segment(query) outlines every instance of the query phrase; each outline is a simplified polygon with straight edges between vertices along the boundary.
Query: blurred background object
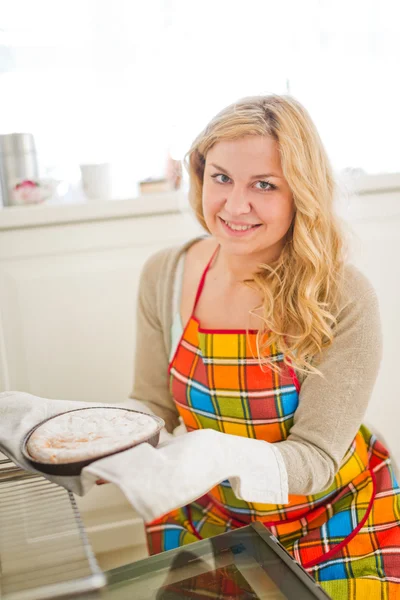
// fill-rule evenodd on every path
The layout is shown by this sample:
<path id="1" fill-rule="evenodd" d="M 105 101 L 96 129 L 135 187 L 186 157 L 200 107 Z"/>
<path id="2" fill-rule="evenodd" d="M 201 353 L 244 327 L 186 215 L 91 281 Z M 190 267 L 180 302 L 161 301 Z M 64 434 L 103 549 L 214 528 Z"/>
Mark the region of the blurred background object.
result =
<path id="1" fill-rule="evenodd" d="M 32 203 L 40 202 L 42 196 L 38 180 L 39 178 L 39 173 L 35 142 L 32 134 L 28 133 L 13 133 L 0 135 L 0 181 L 2 202 L 4 206 L 9 206 L 17 204 Z"/>
<path id="2" fill-rule="evenodd" d="M 168 153 L 166 175 L 167 179 L 169 182 L 172 190 L 176 190 L 180 189 L 182 181 L 182 164 L 180 160 L 172 157 L 170 153 Z"/>
<path id="3" fill-rule="evenodd" d="M 166 192 L 171 190 L 171 182 L 164 177 L 160 178 L 149 178 L 140 182 L 140 192 L 143 196 L 143 194 L 152 194 Z"/>
<path id="4" fill-rule="evenodd" d="M 102 163 L 98 164 L 81 164 L 80 167 L 83 190 L 89 199 L 108 200 L 112 198 L 112 182 L 111 165 L 108 163 Z"/>

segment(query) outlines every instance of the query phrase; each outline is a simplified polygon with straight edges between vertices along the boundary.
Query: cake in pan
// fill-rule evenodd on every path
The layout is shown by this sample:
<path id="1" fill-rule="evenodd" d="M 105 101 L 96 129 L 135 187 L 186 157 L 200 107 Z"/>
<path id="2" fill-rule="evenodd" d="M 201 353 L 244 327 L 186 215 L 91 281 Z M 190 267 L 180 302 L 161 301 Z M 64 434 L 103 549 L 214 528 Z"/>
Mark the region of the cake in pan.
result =
<path id="1" fill-rule="evenodd" d="M 95 408 L 81 409 L 61 414 L 44 422 L 34 430 L 27 441 L 26 449 L 32 459 L 41 463 L 54 464 L 62 464 L 88 460 L 113 453 L 151 438 L 159 429 L 159 424 L 156 419 L 149 415 L 135 411 L 113 408 Z"/>

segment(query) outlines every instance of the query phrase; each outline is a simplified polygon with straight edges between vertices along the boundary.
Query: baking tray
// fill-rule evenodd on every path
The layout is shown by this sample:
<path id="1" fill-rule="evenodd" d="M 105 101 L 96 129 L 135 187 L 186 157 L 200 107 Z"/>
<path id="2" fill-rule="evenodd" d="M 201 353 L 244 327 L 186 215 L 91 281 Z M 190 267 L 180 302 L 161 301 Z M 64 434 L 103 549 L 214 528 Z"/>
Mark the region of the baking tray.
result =
<path id="1" fill-rule="evenodd" d="M 160 433 L 165 424 L 162 418 L 144 412 L 120 407 L 104 406 L 96 407 L 84 407 L 65 412 L 46 419 L 35 425 L 24 437 L 21 446 L 21 451 L 24 457 L 32 467 L 41 472 L 52 475 L 69 476 L 79 476 L 83 468 L 92 463 L 102 458 L 120 453 L 132 448 L 142 443 L 148 443 L 156 448 L 159 441 Z M 27 444 L 30 437 L 36 429 L 45 423 L 64 414 L 76 412 L 83 410 L 100 409 L 114 409 L 140 414 L 144 414 L 154 419 L 157 424 L 157 429 L 151 436 L 122 447 L 118 449 L 83 460 L 65 463 L 43 463 L 32 458 L 27 449 Z"/>

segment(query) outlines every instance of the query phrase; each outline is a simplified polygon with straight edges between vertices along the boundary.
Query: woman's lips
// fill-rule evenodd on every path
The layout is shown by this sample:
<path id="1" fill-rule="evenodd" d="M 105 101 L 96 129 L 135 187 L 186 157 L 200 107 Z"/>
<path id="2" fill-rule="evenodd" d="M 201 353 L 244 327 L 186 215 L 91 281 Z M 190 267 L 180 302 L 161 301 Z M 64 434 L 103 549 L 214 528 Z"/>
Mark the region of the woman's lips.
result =
<path id="1" fill-rule="evenodd" d="M 224 229 L 227 232 L 231 235 L 237 237 L 241 237 L 251 235 L 257 229 L 261 226 L 261 224 L 241 223 L 237 223 L 230 221 L 226 221 L 220 217 L 219 218 Z M 242 229 L 243 226 L 246 229 Z"/>

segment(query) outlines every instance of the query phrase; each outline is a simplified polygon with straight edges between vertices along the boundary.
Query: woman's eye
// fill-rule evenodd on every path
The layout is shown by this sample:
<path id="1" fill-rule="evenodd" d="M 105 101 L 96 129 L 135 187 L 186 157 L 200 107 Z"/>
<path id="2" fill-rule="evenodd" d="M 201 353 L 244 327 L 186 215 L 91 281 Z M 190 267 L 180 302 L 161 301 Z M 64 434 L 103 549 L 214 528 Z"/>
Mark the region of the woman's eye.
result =
<path id="1" fill-rule="evenodd" d="M 257 184 L 261 184 L 261 187 L 257 189 L 259 189 L 267 191 L 271 190 L 276 189 L 276 186 L 267 181 L 258 181 Z"/>
<path id="2" fill-rule="evenodd" d="M 263 180 L 256 182 L 256 185 L 260 184 L 260 187 L 256 188 L 264 191 L 269 191 L 277 189 L 275 185 L 267 181 L 261 181 Z M 217 183 L 223 184 L 227 183 L 231 180 L 230 179 L 227 175 L 223 174 L 215 174 L 210 176 L 217 181 Z"/>
<path id="3" fill-rule="evenodd" d="M 212 178 L 216 180 L 219 183 L 227 183 L 227 179 L 229 182 L 230 178 L 224 174 L 214 174 L 216 175 L 212 175 Z M 221 180 L 220 179 L 217 178 L 226 178 Z"/>

